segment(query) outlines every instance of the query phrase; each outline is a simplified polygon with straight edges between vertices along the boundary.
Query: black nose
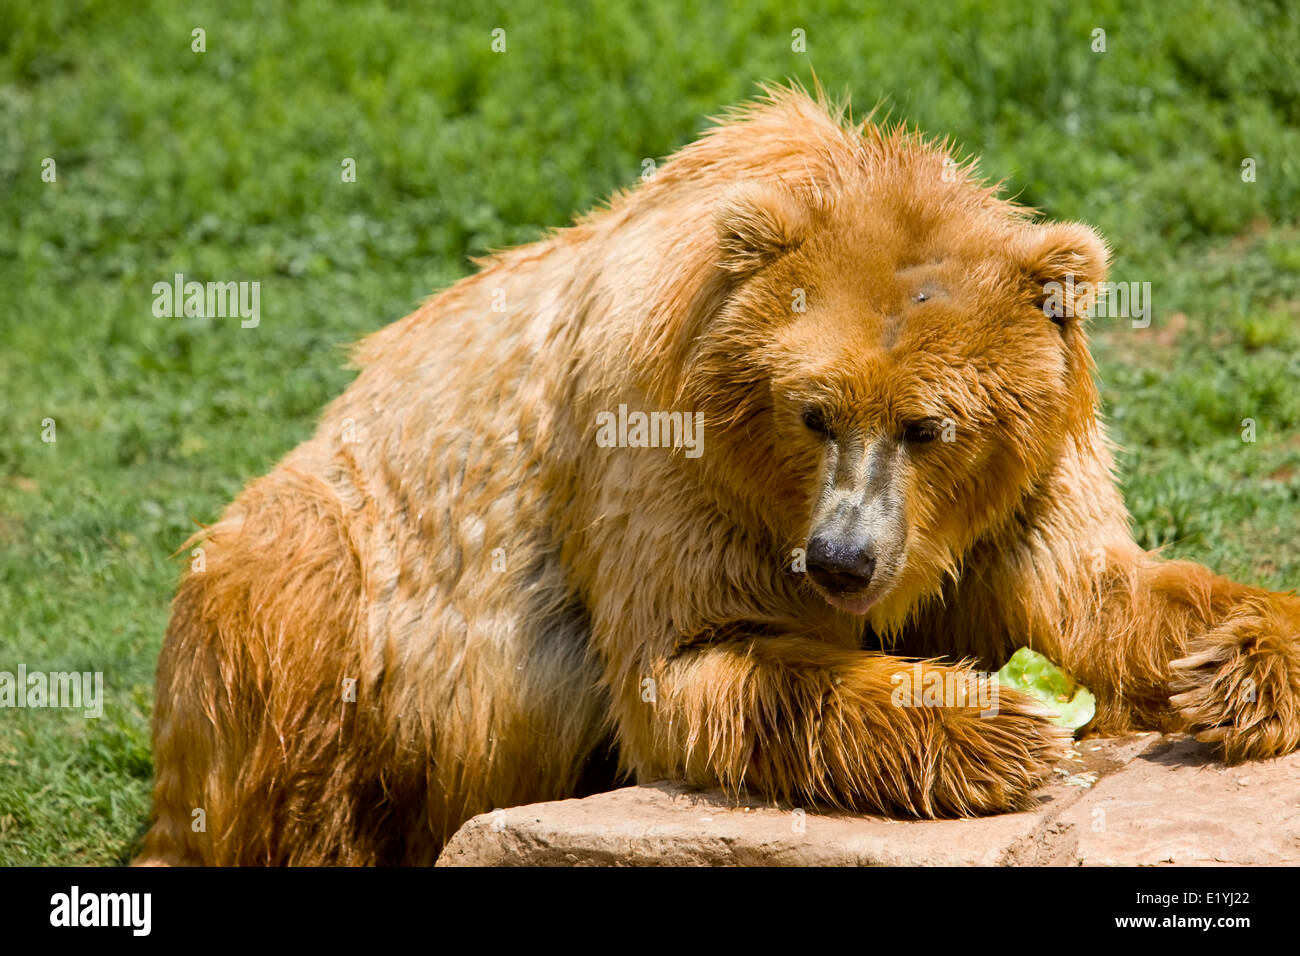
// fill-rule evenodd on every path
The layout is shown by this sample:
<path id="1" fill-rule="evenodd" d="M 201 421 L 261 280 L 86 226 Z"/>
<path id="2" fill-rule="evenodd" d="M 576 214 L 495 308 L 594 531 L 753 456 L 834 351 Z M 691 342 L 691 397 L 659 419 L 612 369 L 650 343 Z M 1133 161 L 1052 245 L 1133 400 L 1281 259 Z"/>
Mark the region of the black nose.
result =
<path id="1" fill-rule="evenodd" d="M 818 585 L 833 593 L 846 594 L 862 591 L 867 587 L 874 573 L 876 562 L 869 545 L 835 537 L 814 535 L 808 545 L 806 557 L 808 572 Z"/>

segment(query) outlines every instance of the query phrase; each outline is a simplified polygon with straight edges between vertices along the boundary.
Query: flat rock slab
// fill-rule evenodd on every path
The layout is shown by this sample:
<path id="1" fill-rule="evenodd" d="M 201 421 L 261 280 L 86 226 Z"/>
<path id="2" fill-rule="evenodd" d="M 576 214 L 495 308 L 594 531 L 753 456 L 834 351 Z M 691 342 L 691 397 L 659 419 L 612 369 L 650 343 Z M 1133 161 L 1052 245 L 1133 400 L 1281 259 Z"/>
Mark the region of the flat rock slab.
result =
<path id="1" fill-rule="evenodd" d="M 1165 738 L 1141 753 L 1119 773 L 1100 782 L 1087 799 L 1065 810 L 1056 820 L 1055 848 L 1047 855 L 1061 858 L 1035 860 L 1090 865 L 1294 865 L 1300 863 L 1300 753 L 1272 761 L 1225 767 L 1208 748 L 1186 738 Z"/>
<path id="2" fill-rule="evenodd" d="M 438 860 L 438 866 L 715 865 L 1103 865 L 1300 864 L 1300 755 L 1228 768 L 1216 761 L 1210 748 L 1183 736 L 1146 735 L 1078 741 L 1030 811 L 976 819 L 903 821 L 783 806 L 752 798 L 735 801 L 720 793 L 665 782 L 629 787 L 589 797 L 496 810 L 469 820 L 453 837 Z"/>

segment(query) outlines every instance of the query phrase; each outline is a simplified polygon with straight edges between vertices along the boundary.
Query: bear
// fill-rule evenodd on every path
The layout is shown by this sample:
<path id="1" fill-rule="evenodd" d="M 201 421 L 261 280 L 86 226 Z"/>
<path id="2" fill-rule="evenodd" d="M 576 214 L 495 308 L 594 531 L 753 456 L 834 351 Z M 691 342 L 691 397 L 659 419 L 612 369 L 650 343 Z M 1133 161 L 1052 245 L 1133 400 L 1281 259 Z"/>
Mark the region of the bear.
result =
<path id="1" fill-rule="evenodd" d="M 1090 226 L 1047 220 L 1007 199 L 944 146 L 906 127 L 852 118 L 846 106 L 798 86 L 770 87 L 667 160 L 654 177 L 540 241 L 504 252 L 356 347 L 357 378 L 324 412 L 317 431 L 196 535 L 206 566 L 182 576 L 156 673 L 154 811 L 137 862 L 157 864 L 428 865 L 461 822 L 480 812 L 662 778 L 793 804 L 910 818 L 961 817 L 1026 809 L 1070 738 L 1036 702 L 1006 689 L 994 708 L 897 694 L 906 675 L 972 680 L 1026 644 L 1052 659 L 1096 694 L 1089 734 L 1186 730 L 1216 744 L 1227 762 L 1284 755 L 1300 744 L 1300 598 L 1234 582 L 1138 547 L 1117 484 L 1087 339 L 1088 297 L 1056 294 L 1105 280 L 1110 251 Z"/>

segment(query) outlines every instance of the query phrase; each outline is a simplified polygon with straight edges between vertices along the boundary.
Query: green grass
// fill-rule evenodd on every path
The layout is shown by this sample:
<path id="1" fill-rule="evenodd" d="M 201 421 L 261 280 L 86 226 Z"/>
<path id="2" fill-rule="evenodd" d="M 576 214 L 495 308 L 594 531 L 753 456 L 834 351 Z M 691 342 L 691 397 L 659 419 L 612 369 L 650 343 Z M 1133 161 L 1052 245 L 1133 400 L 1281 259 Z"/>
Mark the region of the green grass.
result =
<path id="1" fill-rule="evenodd" d="M 643 158 L 664 156 L 694 137 L 709 114 L 752 94 L 758 81 L 818 75 L 830 89 L 964 144 L 1009 191 L 1053 216 L 1084 219 L 1104 230 L 1116 248 L 1115 278 L 1152 282 L 1157 309 L 1151 330 L 1100 322 L 1097 337 L 1107 411 L 1126 450 L 1120 466 L 1141 541 L 1274 587 L 1300 583 L 1300 233 L 1300 22 L 1293 6 L 1277 3 L 1053 3 L 1013 10 L 999 3 L 824 3 L 752 2 L 744 13 L 692 12 L 693 4 L 477 5 L 212 3 L 184 13 L 168 2 L 54 2 L 0 6 L 0 670 L 103 670 L 107 710 L 98 722 L 56 711 L 0 711 L 0 863 L 104 863 L 125 860 L 147 814 L 151 676 L 179 563 L 169 557 L 199 521 L 211 521 L 238 489 L 310 433 L 317 410 L 349 382 L 342 348 L 469 270 L 468 256 L 533 237 L 637 178 Z M 197 280 L 261 281 L 262 327 L 243 331 L 236 319 L 155 319 L 150 286 L 180 271 Z M 358 182 L 340 182 L 342 158 L 356 158 Z M 506 28 L 507 53 L 490 51 L 493 28 Z M 1257 160 L 1257 182 L 1241 182 L 1242 158 Z M 57 443 L 41 442 L 42 419 L 56 419 Z M 190 52 L 193 28 L 206 29 L 206 53 Z M 1107 30 L 1107 53 L 1089 49 L 1095 27 Z M 807 54 L 791 52 L 793 29 L 806 30 Z M 1257 442 L 1241 441 L 1242 419 L 1257 420 Z M 40 180 L 44 157 L 56 159 L 57 182 Z"/>

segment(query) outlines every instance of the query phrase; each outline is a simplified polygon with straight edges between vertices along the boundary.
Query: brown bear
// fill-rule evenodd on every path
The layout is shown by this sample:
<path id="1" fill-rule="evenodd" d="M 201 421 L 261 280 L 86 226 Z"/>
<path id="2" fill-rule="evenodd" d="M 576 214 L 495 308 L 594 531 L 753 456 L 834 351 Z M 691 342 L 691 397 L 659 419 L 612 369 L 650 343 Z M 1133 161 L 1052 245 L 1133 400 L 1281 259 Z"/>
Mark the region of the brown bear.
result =
<path id="1" fill-rule="evenodd" d="M 359 378 L 328 408 L 315 435 L 247 489 L 201 537 L 205 567 L 181 582 L 156 679 L 154 816 L 140 862 L 226 864 L 429 864 L 462 820 L 490 808 L 563 798 L 623 779 L 673 778 L 800 804 L 909 816 L 959 816 L 1024 808 L 1063 746 L 1064 733 L 1026 698 L 1005 692 L 993 714 L 972 706 L 898 706 L 899 672 L 995 668 L 1022 644 L 1046 654 L 1097 694 L 1093 733 L 1187 729 L 1220 744 L 1227 761 L 1283 755 L 1300 743 L 1300 600 L 1231 582 L 1191 563 L 1161 561 L 1136 546 L 1115 480 L 1083 324 L 1087 301 L 1045 308 L 1051 288 L 1104 279 L 1107 247 L 1083 224 L 1038 222 L 917 133 L 850 120 L 821 96 L 783 88 L 733 114 L 607 208 L 532 245 L 505 252 L 358 347 Z"/>

